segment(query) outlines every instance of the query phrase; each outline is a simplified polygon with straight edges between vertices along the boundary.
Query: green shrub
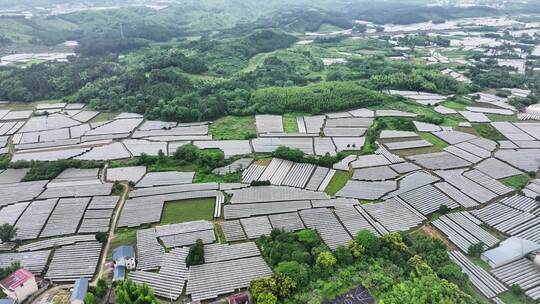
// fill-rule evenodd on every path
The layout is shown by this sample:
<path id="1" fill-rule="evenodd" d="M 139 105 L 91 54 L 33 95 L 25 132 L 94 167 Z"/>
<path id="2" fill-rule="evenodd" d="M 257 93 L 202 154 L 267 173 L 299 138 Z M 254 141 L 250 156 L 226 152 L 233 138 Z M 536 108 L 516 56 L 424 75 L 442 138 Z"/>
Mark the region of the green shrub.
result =
<path id="1" fill-rule="evenodd" d="M 271 185 L 271 182 L 268 180 L 264 180 L 258 181 L 260 180 L 255 180 L 251 182 L 250 185 L 255 187 L 256 186 L 264 186 Z"/>
<path id="2" fill-rule="evenodd" d="M 188 255 L 186 258 L 186 265 L 189 266 L 195 265 L 199 265 L 204 263 L 204 245 L 201 239 L 197 239 L 195 243 L 190 246 Z"/>
<path id="3" fill-rule="evenodd" d="M 442 115 L 438 114 L 432 114 L 426 115 L 428 114 L 421 114 L 423 115 L 418 115 L 415 119 L 419 121 L 433 124 L 437 125 L 441 125 L 444 121 L 444 117 Z"/>
<path id="4" fill-rule="evenodd" d="M 273 157 L 275 157 L 279 158 L 296 162 L 303 162 L 304 160 L 304 153 L 299 149 L 295 149 L 283 146 L 279 146 L 272 154 Z"/>
<path id="5" fill-rule="evenodd" d="M 471 244 L 468 249 L 468 255 L 472 257 L 480 257 L 481 254 L 483 250 L 483 246 L 481 243 L 477 243 L 475 244 Z"/>
<path id="6" fill-rule="evenodd" d="M 102 244 L 104 244 L 106 243 L 108 238 L 108 234 L 105 232 L 97 232 L 95 236 L 96 240 Z"/>
<path id="7" fill-rule="evenodd" d="M 510 289 L 513 294 L 519 297 L 522 297 L 525 293 L 525 292 L 521 286 L 517 284 L 513 284 Z"/>
<path id="8" fill-rule="evenodd" d="M 173 156 L 174 159 L 180 160 L 188 162 L 193 162 L 197 160 L 199 158 L 200 150 L 198 147 L 192 144 L 186 144 L 179 147 L 178 147 Z"/>

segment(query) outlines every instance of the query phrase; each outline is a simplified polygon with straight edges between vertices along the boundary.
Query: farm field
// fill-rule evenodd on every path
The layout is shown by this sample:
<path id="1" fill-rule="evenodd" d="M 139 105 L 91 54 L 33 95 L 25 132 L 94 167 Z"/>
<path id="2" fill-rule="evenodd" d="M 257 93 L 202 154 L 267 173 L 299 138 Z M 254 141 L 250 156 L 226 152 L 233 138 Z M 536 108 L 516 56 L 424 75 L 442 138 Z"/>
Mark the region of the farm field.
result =
<path id="1" fill-rule="evenodd" d="M 194 200 L 182 201 L 172 201 L 165 204 L 160 224 L 170 224 L 186 222 L 198 220 L 212 220 L 212 216 L 215 204 L 215 200 L 211 199 L 192 199 Z"/>

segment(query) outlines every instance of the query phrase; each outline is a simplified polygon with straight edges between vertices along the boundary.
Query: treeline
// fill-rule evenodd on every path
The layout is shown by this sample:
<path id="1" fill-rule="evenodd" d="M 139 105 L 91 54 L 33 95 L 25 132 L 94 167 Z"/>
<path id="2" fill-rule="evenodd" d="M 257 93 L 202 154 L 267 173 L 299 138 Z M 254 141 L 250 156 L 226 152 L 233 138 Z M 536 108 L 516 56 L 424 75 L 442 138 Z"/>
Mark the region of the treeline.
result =
<path id="1" fill-rule="evenodd" d="M 284 146 L 280 146 L 272 152 L 272 156 L 278 158 L 287 160 L 299 163 L 309 163 L 328 168 L 332 168 L 334 164 L 340 161 L 345 158 L 348 154 L 342 152 L 338 152 L 336 156 L 332 156 L 328 153 L 325 155 L 318 157 L 311 155 L 306 155 L 303 151 L 299 149 L 291 148 Z"/>
<path id="2" fill-rule="evenodd" d="M 283 8 L 268 16 L 264 16 L 252 22 L 242 23 L 238 24 L 234 28 L 224 31 L 224 34 L 232 34 L 236 35 L 248 32 L 255 28 L 261 29 L 268 28 L 279 28 L 287 31 L 298 32 L 315 32 L 324 24 L 328 24 L 345 29 L 349 29 L 353 27 L 353 18 L 345 12 L 334 10 L 324 9 L 312 7 L 299 7 L 295 8 Z"/>
<path id="3" fill-rule="evenodd" d="M 52 99 L 61 98 L 72 94 L 87 84 L 100 79 L 113 76 L 120 75 L 122 70 L 118 63 L 110 58 L 103 57 L 98 60 L 93 58 L 77 57 L 73 59 L 68 63 L 51 62 L 31 65 L 24 69 L 13 67 L 4 67 L 0 68 L 0 98 L 16 101 L 30 101 L 42 99 Z"/>
<path id="4" fill-rule="evenodd" d="M 490 58 L 483 62 L 481 61 L 476 62 L 475 65 L 470 67 L 468 74 L 475 85 L 482 88 L 522 88 L 531 90 L 531 94 L 525 98 L 511 98 L 510 102 L 514 104 L 517 108 L 522 109 L 529 105 L 540 102 L 540 73 L 529 70 L 524 73 L 517 73 L 514 68 L 503 66 L 499 66 L 496 59 Z"/>
<path id="5" fill-rule="evenodd" d="M 76 49 L 76 52 L 84 56 L 96 56 L 103 55 L 111 53 L 119 53 L 143 47 L 148 45 L 148 42 L 145 40 L 133 38 L 116 38 L 94 37 L 83 37 L 79 42 L 79 44 Z"/>
<path id="6" fill-rule="evenodd" d="M 246 63 L 255 54 L 288 47 L 296 41 L 295 37 L 279 31 L 257 31 L 250 35 L 236 39 L 230 44 L 222 41 L 212 42 L 203 40 L 199 42 L 188 44 L 197 52 L 189 57 L 184 54 L 185 49 L 165 47 L 145 49 L 132 53 L 124 60 L 120 60 L 115 56 L 103 56 L 95 58 L 85 56 L 74 58 L 68 63 L 44 63 L 32 65 L 25 69 L 8 67 L 0 69 L 0 98 L 11 100 L 28 101 L 43 99 L 62 98 L 69 102 L 83 102 L 88 103 L 98 110 L 117 111 L 128 111 L 146 114 L 149 118 L 182 121 L 193 121 L 213 119 L 227 114 L 229 103 L 249 99 L 253 84 L 249 84 L 240 77 L 220 82 L 202 81 L 191 78 L 189 74 L 198 74 L 207 72 L 217 66 L 230 66 L 231 69 L 220 71 L 227 74 L 237 71 L 236 60 Z M 96 45 L 93 52 L 102 53 L 101 45 Z M 300 77 L 292 84 L 306 84 Z M 265 79 L 270 81 L 271 76 Z"/>
<path id="7" fill-rule="evenodd" d="M 389 96 L 384 94 L 364 87 L 355 82 L 348 81 L 342 82 L 327 82 L 310 84 L 303 87 L 274 87 L 261 89 L 254 92 L 250 101 L 247 109 L 234 109 L 235 112 L 246 113 L 267 113 L 282 114 L 288 112 L 304 112 L 313 114 L 317 114 L 354 108 L 365 107 L 377 104 L 378 105 L 396 100 L 394 96 Z"/>
<path id="8" fill-rule="evenodd" d="M 30 169 L 22 180 L 25 181 L 50 180 L 56 178 L 63 170 L 70 168 L 78 168 L 83 169 L 100 168 L 103 166 L 103 162 L 93 161 L 71 160 L 60 160 L 56 161 L 18 161 L 9 164 L 9 167 L 17 169 L 22 168 L 28 168 Z"/>
<path id="9" fill-rule="evenodd" d="M 418 35 L 408 35 L 403 37 L 399 37 L 398 42 L 403 45 L 412 46 L 410 47 L 419 46 L 426 46 L 435 45 L 447 47 L 450 46 L 450 39 L 439 36 L 430 36 L 426 34 L 420 34 Z"/>
<path id="10" fill-rule="evenodd" d="M 344 66 L 332 67 L 327 75 L 327 80 L 362 80 L 365 86 L 375 90 L 390 89 L 421 91 L 443 94 L 465 94 L 476 90 L 476 88 L 458 81 L 447 75 L 443 74 L 434 67 L 412 62 L 400 61 L 386 60 L 381 56 L 367 56 L 364 58 L 353 58 Z"/>
<path id="11" fill-rule="evenodd" d="M 400 89 L 433 92 L 443 94 L 464 94 L 474 91 L 475 87 L 457 81 L 439 72 L 437 68 L 416 63 L 385 60 L 379 56 L 367 56 L 351 59 L 347 64 L 325 67 L 316 51 L 306 48 L 287 49 L 297 41 L 295 37 L 281 31 L 269 30 L 258 30 L 251 34 L 236 38 L 215 41 L 206 39 L 186 43 L 179 47 L 150 47 L 131 52 L 121 58 L 116 55 L 104 55 L 97 57 L 79 56 L 71 59 L 69 63 L 44 63 L 31 65 L 25 69 L 6 67 L 0 68 L 0 99 L 27 101 L 46 99 L 62 99 L 68 102 L 83 102 L 100 111 L 124 111 L 144 114 L 147 118 L 187 122 L 191 121 L 212 120 L 228 114 L 243 115 L 258 113 L 281 113 L 296 111 L 316 114 L 395 101 L 397 97 L 384 95 L 380 91 L 387 89 Z M 266 53 L 279 49 L 286 49 L 272 53 L 254 68 L 245 69 L 256 54 Z M 383 50 L 387 48 L 386 43 L 369 40 L 360 44 L 372 49 Z M 93 49 L 97 53 L 106 52 L 97 43 Z"/>
<path id="12" fill-rule="evenodd" d="M 428 6 L 421 4 L 417 4 L 401 2 L 388 2 L 366 1 L 359 4 L 353 4 L 348 8 L 349 14 L 360 20 L 370 21 L 379 24 L 385 24 L 389 23 L 398 24 L 408 24 L 432 21 L 435 23 L 441 23 L 447 20 L 452 19 L 470 17 L 491 16 L 499 14 L 499 11 L 493 8 L 482 6 L 459 7 L 451 6 Z"/>

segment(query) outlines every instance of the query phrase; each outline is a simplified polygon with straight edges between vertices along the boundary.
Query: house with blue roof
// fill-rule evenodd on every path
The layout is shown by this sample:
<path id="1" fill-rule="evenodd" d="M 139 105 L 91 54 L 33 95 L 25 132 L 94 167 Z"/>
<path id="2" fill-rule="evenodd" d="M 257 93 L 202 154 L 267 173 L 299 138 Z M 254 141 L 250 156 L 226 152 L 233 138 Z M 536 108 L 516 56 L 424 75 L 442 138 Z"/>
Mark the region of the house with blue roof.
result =
<path id="1" fill-rule="evenodd" d="M 135 254 L 133 246 L 123 245 L 125 246 L 120 246 L 114 249 L 112 256 L 114 263 L 114 267 L 113 280 L 114 282 L 119 281 L 125 280 L 126 270 L 131 270 L 135 269 L 136 265 L 136 261 Z"/>
<path id="2" fill-rule="evenodd" d="M 135 253 L 134 250 L 133 246 L 124 245 L 116 248 L 113 251 L 112 257 L 114 262 L 115 266 L 124 266 L 126 269 L 131 270 L 135 269 L 136 265 Z"/>
<path id="3" fill-rule="evenodd" d="M 74 288 L 73 288 L 71 296 L 70 301 L 71 304 L 84 304 L 84 300 L 86 295 L 88 291 L 89 282 L 88 278 L 80 278 L 75 281 L 75 283 Z"/>

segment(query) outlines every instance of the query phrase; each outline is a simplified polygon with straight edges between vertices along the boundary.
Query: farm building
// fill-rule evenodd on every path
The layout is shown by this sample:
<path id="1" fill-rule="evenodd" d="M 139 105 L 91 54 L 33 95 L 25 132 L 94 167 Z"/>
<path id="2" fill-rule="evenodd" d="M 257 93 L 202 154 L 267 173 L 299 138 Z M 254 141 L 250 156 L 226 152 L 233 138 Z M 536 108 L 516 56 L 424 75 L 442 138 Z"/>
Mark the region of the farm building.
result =
<path id="1" fill-rule="evenodd" d="M 10 298 L 20 303 L 22 302 L 35 293 L 38 289 L 37 283 L 34 275 L 29 271 L 23 268 L 16 270 L 16 271 L 0 281 L 0 286 L 5 294 Z"/>
<path id="2" fill-rule="evenodd" d="M 80 278 L 75 281 L 75 282 L 70 299 L 70 304 L 84 304 L 84 300 L 88 290 L 89 282 L 87 278 Z"/>

